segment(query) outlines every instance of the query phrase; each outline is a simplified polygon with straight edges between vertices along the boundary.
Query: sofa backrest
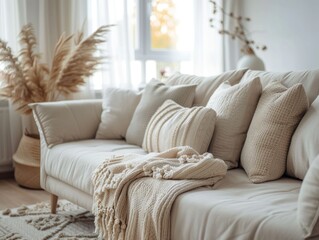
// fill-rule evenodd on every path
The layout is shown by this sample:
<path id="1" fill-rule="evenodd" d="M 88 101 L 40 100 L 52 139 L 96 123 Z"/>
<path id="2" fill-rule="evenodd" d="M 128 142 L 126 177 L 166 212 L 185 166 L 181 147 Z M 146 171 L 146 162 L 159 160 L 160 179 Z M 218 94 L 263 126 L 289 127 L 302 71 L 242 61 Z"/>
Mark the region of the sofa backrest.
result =
<path id="1" fill-rule="evenodd" d="M 247 69 L 241 69 L 239 70 L 235 70 L 226 72 L 219 75 L 208 77 L 203 77 L 194 75 L 190 75 L 178 73 L 176 73 L 169 77 L 165 82 L 166 84 L 171 85 L 181 85 L 179 84 L 197 85 L 195 92 L 195 96 L 193 106 L 206 106 L 208 101 L 211 96 L 221 83 L 228 81 L 232 85 L 239 83 Z"/>
<path id="2" fill-rule="evenodd" d="M 309 100 L 310 105 L 317 97 L 319 93 L 319 69 L 315 70 L 303 71 L 296 72 L 298 71 L 283 72 L 281 73 L 277 72 L 257 71 L 250 70 L 246 71 L 240 82 L 246 82 L 258 77 L 260 78 L 263 88 L 270 82 L 278 81 L 282 83 L 285 87 L 290 87 L 297 83 L 301 83 L 304 88 Z"/>

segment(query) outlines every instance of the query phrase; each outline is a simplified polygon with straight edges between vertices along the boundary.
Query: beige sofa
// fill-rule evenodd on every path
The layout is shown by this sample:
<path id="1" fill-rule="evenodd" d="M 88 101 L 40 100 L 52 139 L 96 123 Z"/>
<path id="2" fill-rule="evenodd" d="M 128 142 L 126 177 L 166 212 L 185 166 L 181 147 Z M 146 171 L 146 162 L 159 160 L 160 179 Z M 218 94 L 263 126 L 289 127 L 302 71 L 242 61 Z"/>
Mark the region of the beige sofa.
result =
<path id="1" fill-rule="evenodd" d="M 171 239 L 304 239 L 309 231 L 318 232 L 318 210 L 313 215 L 308 212 L 315 220 L 311 224 L 311 229 L 306 230 L 302 228 L 304 219 L 300 216 L 300 212 L 303 208 L 298 200 L 303 183 L 303 179 L 313 164 L 315 156 L 319 153 L 317 128 L 319 120 L 319 102 L 318 98 L 319 88 L 319 70 L 314 71 L 279 73 L 244 71 L 237 78 L 242 82 L 246 82 L 256 76 L 260 77 L 263 89 L 269 82 L 278 81 L 288 87 L 292 86 L 297 83 L 302 83 L 310 103 L 310 108 L 301 121 L 292 138 L 287 159 L 285 175 L 279 179 L 258 184 L 252 183 L 244 170 L 241 166 L 229 170 L 225 178 L 220 181 L 212 188 L 201 188 L 182 194 L 176 199 L 171 212 Z M 109 156 L 126 153 L 147 154 L 141 146 L 129 144 L 123 139 L 112 140 L 94 139 L 101 120 L 102 106 L 102 100 L 81 100 L 49 103 L 39 103 L 32 106 L 41 137 L 41 187 L 53 195 L 53 206 L 58 197 L 66 199 L 87 209 L 92 210 L 93 186 L 91 180 L 93 171 Z M 205 105 L 207 100 L 221 82 L 225 81 L 225 76 L 206 78 L 184 75 L 176 75 L 168 80 L 167 84 L 197 84 L 195 99 L 196 105 Z M 319 199 L 319 191 L 312 193 L 314 199 Z M 306 207 L 307 212 L 312 208 Z"/>

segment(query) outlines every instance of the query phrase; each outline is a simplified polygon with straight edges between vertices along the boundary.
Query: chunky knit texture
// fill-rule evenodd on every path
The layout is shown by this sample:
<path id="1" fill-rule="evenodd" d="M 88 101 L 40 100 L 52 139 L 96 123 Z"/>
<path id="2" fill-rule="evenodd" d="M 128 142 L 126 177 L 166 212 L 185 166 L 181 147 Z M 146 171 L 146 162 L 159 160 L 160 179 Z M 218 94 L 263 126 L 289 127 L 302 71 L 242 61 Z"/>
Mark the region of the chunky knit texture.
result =
<path id="1" fill-rule="evenodd" d="M 211 186 L 225 176 L 227 170 L 227 166 L 222 160 L 213 158 L 212 154 L 208 153 L 200 155 L 193 149 L 189 147 L 176 147 L 161 153 L 145 155 L 137 155 L 117 156 L 105 161 L 96 170 L 92 178 L 94 187 L 93 204 L 93 212 L 95 215 L 95 220 L 96 230 L 103 239 L 137 239 L 141 240 L 164 239 L 170 239 L 170 216 L 171 208 L 177 196 L 182 193 L 203 186 Z"/>
<path id="2" fill-rule="evenodd" d="M 208 147 L 212 137 L 214 130 L 216 118 L 216 114 L 214 110 L 209 108 L 200 107 L 185 108 L 168 99 L 156 112 L 151 119 L 146 130 L 143 143 L 143 149 L 147 152 L 160 152 L 165 151 L 173 147 L 184 146 L 189 146 L 191 147 L 201 154 L 202 153 L 207 152 Z"/>
<path id="3" fill-rule="evenodd" d="M 247 136 L 241 155 L 241 163 L 251 181 L 255 183 L 260 183 L 280 178 L 284 174 L 286 167 L 286 162 L 290 141 L 295 129 L 302 118 L 308 107 L 308 99 L 302 85 L 297 84 L 288 89 L 280 83 L 271 83 L 264 90 L 261 96 L 255 113 L 248 131 Z"/>

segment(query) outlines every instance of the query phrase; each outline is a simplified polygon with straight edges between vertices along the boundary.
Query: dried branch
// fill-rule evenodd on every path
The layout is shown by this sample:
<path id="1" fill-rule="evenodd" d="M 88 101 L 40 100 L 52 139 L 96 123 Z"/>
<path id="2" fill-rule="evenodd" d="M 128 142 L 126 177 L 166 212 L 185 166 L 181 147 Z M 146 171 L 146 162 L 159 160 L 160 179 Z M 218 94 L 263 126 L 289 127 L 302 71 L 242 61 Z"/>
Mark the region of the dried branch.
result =
<path id="1" fill-rule="evenodd" d="M 88 77 L 92 75 L 95 71 L 98 65 L 101 64 L 104 57 L 98 56 L 96 54 L 99 45 L 106 42 L 104 35 L 110 30 L 110 26 L 106 25 L 99 28 L 91 35 L 86 39 L 79 43 L 74 50 L 64 66 L 61 73 L 56 81 L 57 90 L 64 94 L 68 94 L 72 92 L 76 92 L 78 90 L 78 86 L 85 84 L 84 77 Z"/>
<path id="2" fill-rule="evenodd" d="M 254 53 L 253 48 L 255 47 L 257 49 L 265 50 L 268 48 L 264 45 L 258 45 L 251 39 L 247 38 L 248 33 L 247 29 L 245 27 L 243 21 L 247 22 L 251 21 L 251 19 L 247 17 L 238 16 L 231 12 L 230 13 L 226 11 L 223 7 L 218 5 L 214 0 L 209 0 L 213 7 L 212 12 L 214 16 L 219 12 L 223 15 L 223 19 L 228 18 L 231 20 L 235 21 L 234 28 L 235 29 L 232 29 L 226 30 L 224 24 L 225 20 L 218 20 L 215 18 L 211 18 L 210 21 L 210 26 L 214 28 L 220 28 L 219 29 L 218 33 L 230 36 L 233 40 L 237 38 L 241 43 L 242 41 L 243 46 L 241 50 L 246 53 L 249 52 Z M 215 22 L 217 22 L 216 26 Z M 221 25 L 219 27 L 217 25 Z"/>
<path id="3" fill-rule="evenodd" d="M 57 87 L 57 83 L 61 77 L 63 67 L 66 60 L 71 50 L 72 44 L 72 35 L 68 36 L 65 36 L 65 34 L 62 34 L 55 47 L 49 80 L 47 84 L 47 89 L 46 89 L 48 101 L 51 101 L 55 99 L 55 92 Z"/>
<path id="4" fill-rule="evenodd" d="M 102 61 L 103 57 L 96 54 L 99 45 L 106 41 L 104 36 L 109 30 L 111 25 L 101 27 L 85 40 L 83 40 L 83 29 L 74 36 L 68 36 L 62 35 L 55 47 L 51 70 L 44 64 L 40 63 L 40 55 L 35 53 L 36 45 L 36 40 L 31 23 L 22 28 L 20 35 L 20 43 L 22 47 L 19 53 L 19 58 L 14 56 L 10 48 L 5 41 L 0 39 L 0 62 L 3 68 L 0 74 L 0 96 L 11 99 L 13 103 L 17 106 L 17 110 L 24 114 L 29 114 L 32 110 L 28 107 L 28 103 L 58 100 L 59 94 L 69 94 L 78 90 L 78 86 L 84 84 L 84 78 L 92 75 Z M 74 51 L 72 44 L 74 40 L 75 47 Z"/>

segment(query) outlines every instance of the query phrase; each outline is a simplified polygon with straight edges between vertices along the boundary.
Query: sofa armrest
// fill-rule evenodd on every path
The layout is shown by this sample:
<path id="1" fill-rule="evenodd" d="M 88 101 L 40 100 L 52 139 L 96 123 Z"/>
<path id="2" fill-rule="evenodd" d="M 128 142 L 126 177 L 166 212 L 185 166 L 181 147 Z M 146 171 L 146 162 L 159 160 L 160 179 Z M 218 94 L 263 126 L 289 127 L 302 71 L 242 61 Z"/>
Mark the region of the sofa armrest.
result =
<path id="1" fill-rule="evenodd" d="M 102 100 L 73 100 L 71 101 L 48 102 L 29 104 L 33 111 L 33 115 L 41 135 L 43 136 L 48 148 L 50 148 L 57 144 L 65 142 L 94 138 L 100 122 L 102 110 Z"/>

